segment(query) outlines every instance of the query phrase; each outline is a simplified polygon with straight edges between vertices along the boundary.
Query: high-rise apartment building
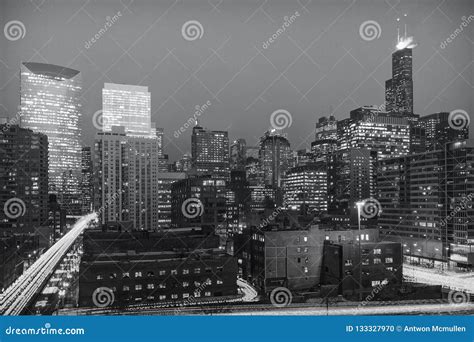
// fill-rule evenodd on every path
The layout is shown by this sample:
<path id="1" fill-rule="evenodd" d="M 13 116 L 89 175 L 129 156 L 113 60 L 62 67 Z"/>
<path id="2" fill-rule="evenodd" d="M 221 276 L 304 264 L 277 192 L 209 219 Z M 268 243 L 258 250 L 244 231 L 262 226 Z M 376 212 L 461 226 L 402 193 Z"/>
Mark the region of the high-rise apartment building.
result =
<path id="1" fill-rule="evenodd" d="M 440 112 L 424 116 L 419 119 L 421 126 L 425 129 L 426 135 L 426 150 L 432 150 L 443 149 L 445 144 L 449 142 L 464 140 L 469 138 L 469 126 L 459 130 L 454 129 L 450 126 L 448 121 L 449 113 L 447 112 Z"/>
<path id="2" fill-rule="evenodd" d="M 289 142 L 285 135 L 275 129 L 268 131 L 260 138 L 260 150 L 259 154 L 260 162 L 260 166 L 263 173 L 265 185 L 269 185 L 275 187 L 280 187 L 286 171 L 291 167 L 292 153 Z"/>
<path id="3" fill-rule="evenodd" d="M 91 147 L 87 146 L 82 148 L 81 163 L 81 178 L 80 182 L 81 196 L 81 208 L 82 214 L 86 214 L 92 212 L 93 194 L 93 175 L 92 154 Z"/>
<path id="4" fill-rule="evenodd" d="M 193 129 L 191 140 L 192 148 L 192 166 L 195 172 L 199 175 L 211 175 L 212 177 L 229 179 L 229 145 L 228 132 L 224 131 L 214 131 L 206 129 L 198 125 L 196 125 Z"/>
<path id="5" fill-rule="evenodd" d="M 47 135 L 49 144 L 49 192 L 58 194 L 61 201 L 68 213 L 80 214 L 80 193 L 79 184 L 81 173 L 81 130 L 79 126 L 81 115 L 81 108 L 80 99 L 82 88 L 82 82 L 80 72 L 76 70 L 56 65 L 40 63 L 26 62 L 21 64 L 21 126 Z"/>
<path id="6" fill-rule="evenodd" d="M 406 47 L 401 49 L 397 49 L 392 55 L 392 78 L 386 81 L 386 88 L 385 92 L 386 104 L 386 110 L 392 112 L 403 114 L 413 114 L 413 78 L 412 55 L 412 48 Z"/>
<path id="7" fill-rule="evenodd" d="M 27 129 L 21 128 L 17 125 L 8 126 L 0 124 L 0 232 L 21 233 L 34 233 L 39 226 L 48 226 L 48 139 L 46 135 Z"/>

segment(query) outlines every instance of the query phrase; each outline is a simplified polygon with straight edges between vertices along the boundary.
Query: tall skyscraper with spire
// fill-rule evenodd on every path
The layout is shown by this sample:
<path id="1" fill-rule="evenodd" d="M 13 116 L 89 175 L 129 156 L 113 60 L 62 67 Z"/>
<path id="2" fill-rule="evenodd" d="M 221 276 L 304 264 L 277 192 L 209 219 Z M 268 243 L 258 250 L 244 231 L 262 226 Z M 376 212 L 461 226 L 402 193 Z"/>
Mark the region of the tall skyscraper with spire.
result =
<path id="1" fill-rule="evenodd" d="M 49 192 L 57 194 L 68 213 L 75 214 L 80 214 L 80 193 L 79 184 L 81 173 L 81 130 L 79 126 L 81 111 L 80 97 L 82 89 L 82 82 L 80 72 L 76 70 L 61 66 L 41 63 L 27 62 L 21 64 L 21 109 L 22 115 L 21 126 L 47 135 L 49 144 L 48 152 L 49 156 Z"/>
<path id="2" fill-rule="evenodd" d="M 413 114 L 413 76 L 412 51 L 416 44 L 413 37 L 407 36 L 406 24 L 403 38 L 398 32 L 396 50 L 392 55 L 392 78 L 386 81 L 385 88 L 385 94 L 386 110 L 389 112 L 394 112 L 403 115 Z"/>

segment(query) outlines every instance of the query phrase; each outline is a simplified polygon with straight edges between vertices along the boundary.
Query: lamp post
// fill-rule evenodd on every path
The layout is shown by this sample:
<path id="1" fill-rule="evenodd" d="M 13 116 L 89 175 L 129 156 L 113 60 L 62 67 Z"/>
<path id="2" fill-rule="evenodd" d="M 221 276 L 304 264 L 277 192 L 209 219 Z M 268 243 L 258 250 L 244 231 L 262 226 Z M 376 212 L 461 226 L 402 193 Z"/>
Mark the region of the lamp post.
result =
<path id="1" fill-rule="evenodd" d="M 356 203 L 358 215 L 358 230 L 359 260 L 359 301 L 362 301 L 362 264 L 361 243 L 361 220 L 360 216 L 361 212 L 361 208 L 365 203 L 364 201 L 360 201 Z"/>

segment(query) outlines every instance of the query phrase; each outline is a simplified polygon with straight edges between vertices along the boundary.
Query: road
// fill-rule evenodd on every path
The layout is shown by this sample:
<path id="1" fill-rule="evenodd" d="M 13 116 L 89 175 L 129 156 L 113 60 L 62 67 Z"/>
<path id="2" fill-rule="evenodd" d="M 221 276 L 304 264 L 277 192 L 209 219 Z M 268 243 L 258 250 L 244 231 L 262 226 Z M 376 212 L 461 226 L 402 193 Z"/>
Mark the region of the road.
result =
<path id="1" fill-rule="evenodd" d="M 79 219 L 68 232 L 33 263 L 15 282 L 0 295 L 0 314 L 5 315 L 19 315 L 29 304 L 33 298 L 41 289 L 54 271 L 60 261 L 70 248 L 74 242 L 79 236 L 88 226 L 91 221 L 98 216 L 95 213 L 86 215 Z"/>
<path id="2" fill-rule="evenodd" d="M 465 292 L 472 294 L 474 294 L 474 273 L 458 273 L 446 270 L 441 273 L 438 269 L 432 268 L 431 269 L 405 264 L 404 263 L 403 268 L 404 276 L 410 280 L 415 282 L 433 285 L 442 285 L 442 286 L 453 290 Z"/>

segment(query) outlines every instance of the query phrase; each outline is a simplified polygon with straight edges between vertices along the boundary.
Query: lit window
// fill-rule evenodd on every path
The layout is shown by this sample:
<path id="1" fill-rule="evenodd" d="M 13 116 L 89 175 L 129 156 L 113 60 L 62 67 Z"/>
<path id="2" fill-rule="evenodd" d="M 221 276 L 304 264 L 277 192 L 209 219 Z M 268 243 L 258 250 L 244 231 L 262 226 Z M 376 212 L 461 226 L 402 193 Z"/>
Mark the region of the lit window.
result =
<path id="1" fill-rule="evenodd" d="M 374 249 L 373 252 L 373 254 L 381 254 L 381 249 Z"/>
<path id="2" fill-rule="evenodd" d="M 371 282 L 372 287 L 377 286 L 381 284 L 381 281 L 379 280 L 375 280 Z"/>
<path id="3" fill-rule="evenodd" d="M 209 297 L 210 295 L 211 297 L 211 292 L 207 291 L 206 293 L 205 291 L 205 296 Z"/>
<path id="4" fill-rule="evenodd" d="M 166 288 L 166 284 L 164 283 L 160 283 L 159 286 L 160 289 L 165 289 Z"/>
<path id="5" fill-rule="evenodd" d="M 141 278 L 142 276 L 142 272 L 140 271 L 136 272 L 135 273 L 135 278 Z"/>
<path id="6" fill-rule="evenodd" d="M 150 283 L 151 284 L 147 284 L 147 289 L 154 289 L 154 284 Z"/>
<path id="7" fill-rule="evenodd" d="M 351 259 L 347 259 L 346 261 L 345 259 L 345 266 L 352 266 L 353 264 L 352 260 Z"/>
<path id="8" fill-rule="evenodd" d="M 173 270 L 171 270 L 171 275 L 177 275 L 177 270 L 175 269 Z"/>
<path id="9" fill-rule="evenodd" d="M 160 295 L 159 298 L 161 300 L 165 300 L 166 299 L 166 295 Z"/>
<path id="10" fill-rule="evenodd" d="M 96 279 L 98 280 L 102 280 L 103 278 L 101 274 L 97 274 Z"/>
<path id="11" fill-rule="evenodd" d="M 183 274 L 189 274 L 189 269 L 183 269 Z"/>
<path id="12" fill-rule="evenodd" d="M 304 273 L 308 273 L 308 267 L 304 267 Z"/>
<path id="13" fill-rule="evenodd" d="M 216 284 L 220 285 L 223 284 L 223 281 L 219 279 L 217 279 L 216 282 Z"/>
<path id="14" fill-rule="evenodd" d="M 362 261 L 362 265 L 369 265 L 369 259 L 365 259 Z"/>
<path id="15" fill-rule="evenodd" d="M 135 284 L 135 290 L 137 291 L 142 290 L 142 285 L 141 284 L 137 284 L 136 286 Z"/>
<path id="16" fill-rule="evenodd" d="M 189 293 L 184 293 L 182 294 L 183 298 L 189 298 Z"/>
<path id="17" fill-rule="evenodd" d="M 129 278 L 130 276 L 129 272 L 125 272 L 122 274 L 122 278 Z"/>
<path id="18" fill-rule="evenodd" d="M 379 258 L 374 258 L 373 262 L 374 260 L 374 264 L 380 264 L 381 263 L 381 259 Z"/>
<path id="19" fill-rule="evenodd" d="M 198 281 L 195 281 L 194 284 L 195 287 L 198 287 L 202 284 Z"/>
<path id="20" fill-rule="evenodd" d="M 385 263 L 389 264 L 392 263 L 393 263 L 393 258 L 392 257 L 389 257 L 385 258 Z"/>
<path id="21" fill-rule="evenodd" d="M 162 276 L 166 274 L 166 271 L 164 270 L 160 270 L 159 273 L 160 276 Z"/>
<path id="22" fill-rule="evenodd" d="M 182 283 L 183 288 L 184 287 L 188 287 L 189 286 L 189 282 L 186 281 Z"/>
<path id="23" fill-rule="evenodd" d="M 194 271 L 195 274 L 199 274 L 201 271 L 201 269 L 199 268 L 195 268 Z"/>
<path id="24" fill-rule="evenodd" d="M 201 297 L 201 293 L 199 291 L 195 291 L 194 293 L 194 297 L 197 297 L 195 298 Z"/>
<path id="25" fill-rule="evenodd" d="M 306 236 L 305 235 L 303 239 L 305 243 L 306 242 L 308 241 L 308 237 Z"/>
<path id="26" fill-rule="evenodd" d="M 130 290 L 129 286 L 123 286 L 122 290 L 125 292 L 129 291 Z"/>

